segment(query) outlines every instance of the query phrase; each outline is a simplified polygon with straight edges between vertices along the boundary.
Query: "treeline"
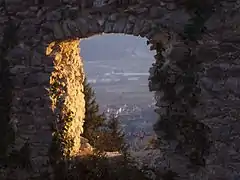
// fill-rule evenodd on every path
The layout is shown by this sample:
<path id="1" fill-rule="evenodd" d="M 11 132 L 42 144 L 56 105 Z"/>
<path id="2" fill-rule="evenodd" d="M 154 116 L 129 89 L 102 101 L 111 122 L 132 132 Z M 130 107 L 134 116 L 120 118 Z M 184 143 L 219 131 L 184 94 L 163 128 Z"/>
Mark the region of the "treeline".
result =
<path id="1" fill-rule="evenodd" d="M 124 142 L 124 135 L 121 129 L 120 128 L 119 119 L 113 114 L 111 114 L 110 118 L 107 118 L 107 116 L 99 111 L 99 106 L 96 101 L 95 92 L 87 81 L 86 77 L 84 81 L 84 85 L 85 105 L 86 109 L 83 129 L 84 129 L 82 136 L 88 139 L 90 144 L 95 148 L 96 148 L 101 151 L 119 151 L 123 148 L 124 148 L 125 143 Z"/>
<path id="2" fill-rule="evenodd" d="M 94 151 L 89 155 L 83 156 L 72 164 L 71 160 L 68 162 L 63 162 L 63 164 L 59 166 L 55 174 L 55 180 L 102 180 L 150 180 L 145 174 L 134 165 L 127 151 L 127 147 L 124 141 L 124 134 L 120 127 L 119 119 L 113 114 L 109 118 L 103 113 L 99 112 L 99 106 L 96 101 L 95 92 L 87 81 L 85 78 L 84 82 L 85 106 L 86 107 L 84 127 L 83 125 L 84 132 L 81 136 L 89 140 L 90 145 L 94 147 L 98 151 Z M 114 152 L 118 150 L 122 156 L 112 158 L 105 156 L 104 152 Z"/>

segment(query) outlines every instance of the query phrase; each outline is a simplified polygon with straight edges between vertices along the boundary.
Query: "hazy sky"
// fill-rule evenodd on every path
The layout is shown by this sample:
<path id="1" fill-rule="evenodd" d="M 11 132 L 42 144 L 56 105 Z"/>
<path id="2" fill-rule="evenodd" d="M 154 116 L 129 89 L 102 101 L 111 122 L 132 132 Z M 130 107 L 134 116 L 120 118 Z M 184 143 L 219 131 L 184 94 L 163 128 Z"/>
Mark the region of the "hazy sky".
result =
<path id="1" fill-rule="evenodd" d="M 105 34 L 101 35 L 93 36 L 89 38 L 82 40 L 80 45 L 81 49 L 81 55 L 85 58 L 83 59 L 87 61 L 104 60 L 116 60 L 120 58 L 125 58 L 125 59 L 133 56 L 137 56 L 141 58 L 145 58 L 150 60 L 148 61 L 153 61 L 153 58 L 154 52 L 150 52 L 149 48 L 146 43 L 148 39 L 144 38 L 130 35 Z"/>

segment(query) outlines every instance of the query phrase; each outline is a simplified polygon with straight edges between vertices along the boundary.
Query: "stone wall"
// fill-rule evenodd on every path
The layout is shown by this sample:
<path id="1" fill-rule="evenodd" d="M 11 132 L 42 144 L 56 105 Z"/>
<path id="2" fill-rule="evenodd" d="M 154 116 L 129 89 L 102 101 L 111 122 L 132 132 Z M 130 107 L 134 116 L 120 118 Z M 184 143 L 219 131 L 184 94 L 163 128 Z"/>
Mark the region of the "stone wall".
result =
<path id="1" fill-rule="evenodd" d="M 80 136 L 83 132 L 83 120 L 85 116 L 85 103 L 84 99 L 83 88 L 84 74 L 82 61 L 79 52 L 80 52 L 79 45 L 80 41 L 78 39 L 76 40 L 64 41 L 59 43 L 55 42 L 51 43 L 47 49 L 46 54 L 54 57 L 54 69 L 51 75 L 50 80 L 50 87 L 49 91 L 52 104 L 52 110 L 57 118 L 53 123 L 54 138 L 60 138 L 61 142 L 58 144 L 61 151 L 60 157 L 66 158 L 67 157 L 73 157 L 79 154 L 80 146 Z"/>
<path id="2" fill-rule="evenodd" d="M 12 83 L 10 77 L 9 64 L 7 59 L 6 58 L 7 53 L 9 48 L 16 43 L 16 40 L 13 38 L 15 34 L 17 29 L 9 26 L 9 27 L 4 29 L 5 36 L 0 47 L 0 60 L 1 58 L 0 65 L 0 112 L 1 116 L 0 137 L 0 142 L 1 146 L 0 151 L 0 157 L 2 162 L 6 162 L 7 158 L 8 145 L 14 141 L 14 130 L 9 122 L 10 122 L 10 111 L 11 107 L 12 95 L 13 88 Z M 2 178 L 2 175 L 0 175 L 0 178 Z"/>
<path id="3" fill-rule="evenodd" d="M 240 171 L 238 152 L 240 147 L 239 138 L 238 112 L 239 94 L 239 76 L 238 71 L 239 61 L 239 6 L 238 2 L 224 1 L 206 23 L 206 32 L 201 40 L 194 47 L 184 44 L 182 38 L 185 24 L 189 22 L 190 16 L 181 6 L 177 6 L 173 1 L 153 1 L 143 0 L 136 4 L 118 8 L 109 4 L 96 8 L 83 8 L 69 1 L 50 4 L 39 1 L 17 1 L 3 0 L 0 9 L 0 41 L 3 41 L 3 30 L 10 19 L 18 25 L 15 44 L 8 49 L 5 57 L 8 62 L 7 65 L 10 72 L 9 78 L 13 85 L 9 116 L 9 120 L 15 128 L 15 141 L 9 148 L 9 153 L 27 149 L 28 159 L 33 168 L 16 168 L 16 163 L 8 169 L 13 179 L 24 179 L 35 178 L 45 179 L 51 171 L 48 152 L 52 144 L 52 138 L 59 140 L 61 157 L 75 156 L 80 146 L 80 134 L 82 130 L 84 107 L 82 88 L 82 81 L 84 76 L 82 64 L 79 54 L 78 38 L 86 38 L 96 34 L 107 33 L 122 33 L 149 38 L 152 51 L 162 44 L 163 48 L 156 57 L 156 62 L 150 70 L 149 85 L 151 91 L 156 91 L 157 107 L 156 111 L 162 116 L 165 106 L 173 113 L 181 110 L 181 104 L 169 103 L 163 92 L 177 93 L 179 97 L 184 97 L 179 93 L 185 84 L 175 78 L 186 73 L 177 65 L 179 60 L 184 62 L 185 51 L 191 49 L 199 60 L 201 68 L 192 73 L 200 78 L 197 83 L 201 89 L 200 97 L 201 105 L 191 109 L 191 113 L 198 121 L 211 128 L 211 139 L 213 143 L 210 149 L 210 154 L 206 160 L 206 165 L 203 169 L 207 178 L 215 180 L 219 176 L 229 178 L 231 173 Z M 199 171 L 192 174 L 187 171 L 189 160 L 182 156 L 174 156 L 170 153 L 166 153 L 167 160 L 161 159 L 161 166 L 178 171 L 183 179 L 191 179 L 194 175 L 203 180 L 203 176 L 198 175 Z M 163 81 L 159 81 L 162 72 L 171 86 L 162 86 Z M 184 64 L 188 68 L 188 63 Z"/>

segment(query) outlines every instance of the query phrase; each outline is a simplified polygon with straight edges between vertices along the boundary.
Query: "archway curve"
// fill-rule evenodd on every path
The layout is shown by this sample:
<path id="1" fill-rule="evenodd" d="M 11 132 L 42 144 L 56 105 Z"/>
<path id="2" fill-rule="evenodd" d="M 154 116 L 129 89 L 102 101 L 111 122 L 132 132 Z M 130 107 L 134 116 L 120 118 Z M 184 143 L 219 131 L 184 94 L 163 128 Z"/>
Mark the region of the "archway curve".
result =
<path id="1" fill-rule="evenodd" d="M 54 70 L 52 73 L 50 81 L 50 88 L 56 90 L 53 86 L 55 83 L 59 85 L 58 89 L 62 89 L 62 95 L 60 91 L 56 98 L 55 94 L 53 100 L 53 109 L 57 109 L 61 111 L 62 105 L 68 101 L 67 105 L 74 104 L 76 107 L 71 106 L 71 108 L 66 106 L 64 111 L 70 111 L 76 114 L 78 110 L 82 108 L 81 115 L 77 119 L 74 115 L 73 119 L 78 120 L 72 124 L 77 132 L 74 136 L 74 142 L 76 142 L 75 147 L 73 147 L 76 155 L 80 147 L 80 137 L 77 137 L 76 134 L 80 134 L 83 132 L 82 127 L 84 122 L 83 121 L 84 108 L 83 104 L 84 102 L 83 95 L 81 96 L 75 95 L 79 92 L 83 91 L 82 86 L 83 81 L 84 77 L 84 72 L 82 63 L 82 58 L 78 51 L 79 51 L 78 45 L 80 42 L 79 38 L 74 40 L 68 40 L 60 42 L 55 42 L 51 43 L 47 49 L 46 54 L 47 56 L 51 56 L 55 59 L 53 60 L 54 64 Z M 61 100 L 60 106 L 57 105 L 59 101 L 59 96 L 65 96 L 65 100 Z M 154 72 L 152 72 L 150 79 L 154 77 Z M 63 88 L 67 88 L 71 86 L 71 90 L 67 90 Z M 63 85 L 58 83 L 63 81 L 64 83 Z M 77 121 L 81 125 L 76 126 Z M 73 91 L 72 95 L 69 94 L 70 91 Z M 66 68 L 67 69 L 72 72 L 67 72 Z M 72 84 L 69 84 L 70 81 L 72 81 Z M 54 94 L 54 93 L 52 89 L 52 93 L 50 94 Z M 75 79 L 79 79 L 76 82 Z M 80 69 L 80 73 L 78 72 Z M 56 128 L 59 129 L 61 128 Z"/>
<path id="2" fill-rule="evenodd" d="M 12 108 L 11 113 L 13 114 L 12 119 L 15 118 L 17 122 L 18 132 L 15 143 L 15 149 L 21 149 L 27 140 L 22 137 L 27 137 L 30 148 L 32 152 L 30 156 L 33 166 L 33 172 L 27 175 L 31 176 L 38 171 L 43 172 L 48 171 L 48 167 L 49 156 L 48 152 L 52 144 L 52 133 L 62 139 L 61 143 L 62 147 L 62 155 L 67 156 L 76 156 L 81 146 L 80 135 L 82 131 L 83 120 L 85 111 L 82 84 L 84 76 L 81 59 L 79 52 L 79 42 L 81 38 L 86 38 L 95 34 L 108 33 L 123 33 L 138 36 L 147 37 L 152 45 L 152 50 L 156 48 L 155 43 L 160 42 L 167 46 L 170 40 L 168 32 L 158 32 L 160 31 L 155 21 L 147 20 L 143 18 L 143 14 L 134 16 L 127 13 L 112 14 L 106 22 L 102 23 L 102 19 L 107 15 L 102 13 L 99 20 L 99 15 L 83 16 L 77 17 L 72 20 L 69 18 L 59 22 L 58 16 L 53 13 L 60 12 L 56 11 L 50 12 L 46 18 L 48 22 L 43 22 L 37 32 L 40 32 L 36 36 L 32 37 L 27 33 L 24 26 L 19 29 L 18 33 L 26 36 L 19 44 L 12 49 L 12 52 L 18 52 L 18 54 L 11 53 L 11 57 L 9 57 L 9 61 L 12 67 L 11 72 L 16 75 L 15 79 L 19 81 L 14 90 L 13 104 L 20 107 L 21 110 Z M 36 26 L 32 24 L 27 31 L 36 31 Z M 65 14 L 71 13 L 72 8 L 68 11 L 59 10 Z M 23 111 L 24 106 L 27 106 L 28 112 Z M 35 133 L 29 133 L 30 126 Z M 22 62 L 19 61 L 19 57 L 22 57 Z M 156 88 L 151 90 L 157 90 L 157 86 Z"/>

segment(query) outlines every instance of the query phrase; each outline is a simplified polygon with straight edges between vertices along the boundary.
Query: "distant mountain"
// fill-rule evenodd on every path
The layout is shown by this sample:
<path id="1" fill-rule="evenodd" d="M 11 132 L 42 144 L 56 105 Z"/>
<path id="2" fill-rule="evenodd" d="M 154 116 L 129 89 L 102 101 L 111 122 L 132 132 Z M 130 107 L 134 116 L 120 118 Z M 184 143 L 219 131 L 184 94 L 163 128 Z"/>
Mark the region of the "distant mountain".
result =
<path id="1" fill-rule="evenodd" d="M 114 60 L 126 58 L 135 57 L 137 56 L 142 58 L 145 57 L 150 57 L 149 51 L 149 47 L 147 47 L 146 43 L 144 43 L 143 44 L 143 39 L 147 42 L 145 38 L 133 38 L 132 36 L 126 35 L 121 35 L 115 36 L 117 35 L 107 34 L 109 35 L 104 35 L 104 39 L 102 36 L 94 36 L 90 38 L 82 40 L 80 44 L 81 50 L 81 54 L 85 61 L 109 60 Z"/>

